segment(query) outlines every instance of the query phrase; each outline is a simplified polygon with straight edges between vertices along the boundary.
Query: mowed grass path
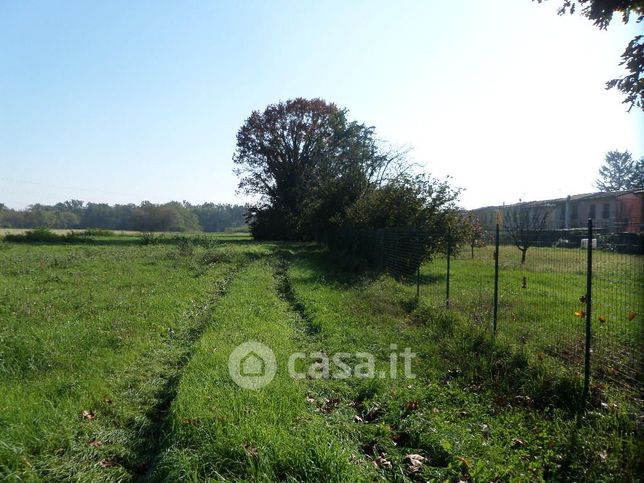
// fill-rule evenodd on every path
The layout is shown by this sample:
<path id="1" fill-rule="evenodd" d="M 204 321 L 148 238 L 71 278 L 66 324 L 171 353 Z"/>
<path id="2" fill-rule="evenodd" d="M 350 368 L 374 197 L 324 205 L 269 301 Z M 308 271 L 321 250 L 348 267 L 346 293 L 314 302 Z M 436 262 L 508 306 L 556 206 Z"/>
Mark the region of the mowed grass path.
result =
<path id="1" fill-rule="evenodd" d="M 145 471 L 149 449 L 154 443 L 148 440 L 173 373 L 199 327 L 206 323 L 208 310 L 222 288 L 228 273 L 240 264 L 239 257 L 224 249 L 194 252 L 189 256 L 180 255 L 176 248 L 164 246 L 142 247 L 0 244 L 0 479 L 126 479 Z"/>
<path id="2" fill-rule="evenodd" d="M 617 396 L 595 402 L 583 416 L 574 410 L 579 381 L 551 372 L 519 347 L 490 339 L 484 330 L 473 330 L 470 312 L 413 302 L 413 288 L 387 277 L 374 278 L 348 273 L 324 251 L 311 245 L 258 244 L 245 241 L 200 245 L 182 241 L 178 245 L 78 246 L 0 244 L 0 477 L 11 480 L 82 481 L 446 481 L 633 480 L 642 472 L 640 413 Z M 278 368 L 275 380 L 257 391 L 239 388 L 228 375 L 228 356 L 237 345 L 249 341 L 263 342 L 275 352 Z M 308 354 L 299 368 L 341 352 L 351 368 L 365 359 L 357 352 L 368 352 L 375 358 L 375 377 L 292 379 L 286 371 L 287 359 L 294 351 Z M 405 378 L 402 363 L 390 368 L 391 352 L 402 352 L 407 346 L 414 352 L 412 380 Z"/>
<path id="3" fill-rule="evenodd" d="M 183 375 L 176 400 L 172 405 L 170 423 L 162 457 L 154 477 L 160 481 L 200 481 L 207 478 L 262 481 L 354 481 L 359 475 L 357 468 L 350 463 L 350 452 L 343 443 L 326 429 L 324 418 L 312 411 L 306 400 L 307 381 L 292 380 L 287 373 L 287 359 L 291 353 L 305 349 L 295 338 L 302 322 L 284 300 L 278 296 L 273 266 L 265 260 L 253 264 L 239 274 L 213 313 L 213 323 L 200 340 L 193 356 Z M 278 369 L 275 379 L 267 386 L 258 390 L 243 389 L 233 382 L 228 373 L 228 358 L 235 346 L 248 341 L 260 342 L 270 347 L 277 357 Z"/>
<path id="4" fill-rule="evenodd" d="M 311 247 L 283 246 L 272 262 L 258 262 L 239 275 L 215 310 L 213 324 L 202 338 L 183 375 L 154 477 L 159 480 L 296 481 L 433 481 L 456 480 L 490 481 L 561 480 L 609 481 L 615 478 L 631 478 L 637 475 L 639 443 L 636 429 L 629 421 L 629 407 L 620 405 L 592 411 L 582 418 L 557 398 L 574 400 L 579 387 L 530 367 L 527 357 L 496 346 L 485 337 L 464 331 L 469 322 L 457 312 L 428 307 L 414 308 L 408 287 L 385 277 L 374 280 L 346 273 L 322 251 Z M 227 358 L 236 345 L 250 340 L 262 342 L 275 351 L 279 368 L 275 381 L 257 391 L 238 388 L 228 377 Z M 342 351 L 351 367 L 364 360 L 356 353 L 368 352 L 375 357 L 375 378 L 322 378 L 290 379 L 285 372 L 287 354 L 294 351 L 307 353 L 309 364 Z M 397 352 L 409 347 L 418 355 L 412 364 L 416 378 L 405 380 L 401 363 L 392 379 L 390 361 L 393 343 Z"/>

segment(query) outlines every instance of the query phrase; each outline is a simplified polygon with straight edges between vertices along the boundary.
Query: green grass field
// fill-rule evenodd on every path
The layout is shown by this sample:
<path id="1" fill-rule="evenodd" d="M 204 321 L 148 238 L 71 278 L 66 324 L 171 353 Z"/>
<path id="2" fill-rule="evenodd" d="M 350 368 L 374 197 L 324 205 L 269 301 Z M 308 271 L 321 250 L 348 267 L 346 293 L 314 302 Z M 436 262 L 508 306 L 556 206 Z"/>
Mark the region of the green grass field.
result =
<path id="1" fill-rule="evenodd" d="M 578 373 L 583 366 L 585 319 L 580 312 L 586 307 L 579 299 L 586 293 L 586 251 L 578 249 L 548 248 L 534 247 L 529 250 L 525 265 L 520 264 L 519 252 L 513 245 L 500 247 L 498 336 L 510 344 L 524 345 L 529 349 L 541 355 L 551 355 L 566 361 L 566 367 Z M 625 385 L 636 384 L 641 371 L 644 336 L 644 258 L 640 255 L 626 255 L 595 250 L 593 264 L 592 342 L 594 375 L 601 379 Z M 493 283 L 494 267 L 493 246 L 475 250 L 474 259 L 467 250 L 453 258 L 450 269 L 450 302 L 453 308 L 469 316 L 471 321 L 489 327 L 492 319 Z M 445 288 L 446 260 L 439 259 L 424 265 L 421 274 L 421 298 L 433 304 L 444 303 L 446 295 Z"/>
<path id="2" fill-rule="evenodd" d="M 424 266 L 420 305 L 414 302 L 415 287 L 389 278 L 351 274 L 320 248 L 305 244 L 255 243 L 242 235 L 155 236 L 152 240 L 133 235 L 95 238 L 92 243 L 0 243 L 0 479 L 11 481 L 445 481 L 636 480 L 642 473 L 641 409 L 620 386 L 594 387 L 592 404 L 585 413 L 578 412 L 579 372 L 559 370 L 558 355 L 538 356 L 553 341 L 556 349 L 578 333 L 578 284 L 584 273 L 554 253 L 518 268 L 510 253 L 500 261 L 508 265 L 502 283 L 502 311 L 497 342 L 489 336 L 488 276 L 490 268 L 488 248 L 480 250 L 474 262 L 461 257 L 453 263 L 452 308 L 443 308 L 440 259 Z M 622 332 L 638 334 L 642 306 L 629 307 L 632 296 L 641 305 L 641 293 L 628 291 L 642 281 L 613 279 L 618 264 L 632 261 L 607 254 L 598 276 L 613 294 L 606 303 L 606 340 L 617 348 Z M 258 341 L 272 348 L 278 364 L 275 379 L 260 390 L 242 389 L 229 376 L 227 359 L 238 343 Z M 375 377 L 316 377 L 316 372 L 294 380 L 286 370 L 290 354 L 305 353 L 298 368 L 305 372 L 308 365 L 342 352 L 354 368 L 365 351 L 374 357 Z M 416 377 L 406 379 L 401 363 L 392 368 L 391 355 L 407 347 L 416 354 L 411 366 Z M 530 319 L 546 299 L 555 301 L 549 313 Z M 631 321 L 619 319 L 624 309 L 639 314 Z M 540 339 L 541 325 L 557 336 Z M 570 273 L 553 275 L 570 265 Z"/>

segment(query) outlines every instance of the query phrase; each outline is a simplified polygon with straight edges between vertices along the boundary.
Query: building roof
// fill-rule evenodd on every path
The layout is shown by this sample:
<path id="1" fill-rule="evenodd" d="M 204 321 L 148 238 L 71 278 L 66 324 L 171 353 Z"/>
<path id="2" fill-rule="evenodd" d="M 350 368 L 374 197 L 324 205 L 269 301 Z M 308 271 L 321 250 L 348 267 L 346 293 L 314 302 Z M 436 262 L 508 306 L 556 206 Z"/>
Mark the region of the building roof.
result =
<path id="1" fill-rule="evenodd" d="M 634 194 L 638 194 L 642 192 L 642 188 L 635 190 L 618 191 L 608 192 L 599 192 L 589 193 L 570 195 L 565 198 L 559 198 L 546 200 L 528 201 L 522 201 L 522 202 L 505 205 L 495 205 L 480 207 L 468 211 L 474 211 L 496 209 L 501 209 L 519 205 L 532 206 L 539 206 L 557 204 L 566 202 L 568 198 L 572 201 L 602 199 L 620 196 L 633 193 Z"/>

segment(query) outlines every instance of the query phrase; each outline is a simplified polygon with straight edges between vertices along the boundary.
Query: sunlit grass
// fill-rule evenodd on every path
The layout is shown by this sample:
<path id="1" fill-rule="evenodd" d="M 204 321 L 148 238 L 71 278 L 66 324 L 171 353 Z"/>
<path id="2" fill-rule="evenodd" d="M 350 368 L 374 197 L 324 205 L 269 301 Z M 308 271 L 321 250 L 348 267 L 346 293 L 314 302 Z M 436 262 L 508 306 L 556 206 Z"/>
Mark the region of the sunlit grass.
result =
<path id="1" fill-rule="evenodd" d="M 489 335 L 492 261 L 490 248 L 479 250 L 474 261 L 461 256 L 452 263 L 451 308 L 444 308 L 443 260 L 423 266 L 420 305 L 415 302 L 415 286 L 384 276 L 374 277 L 347 272 L 324 251 L 309 244 L 263 244 L 233 235 L 216 239 L 172 235 L 145 246 L 140 238 L 105 237 L 105 243 L 82 245 L 0 244 L 0 476 L 7 479 L 105 481 L 156 480 L 336 481 L 497 480 L 628 480 L 637 476 L 641 439 L 634 421 L 638 415 L 627 394 L 611 387 L 595 390 L 588 412 L 579 415 L 580 373 L 577 364 L 562 372 L 559 355 L 537 356 L 551 344 L 558 349 L 581 333 L 579 286 L 586 288 L 581 251 L 531 251 L 523 268 L 513 250 L 502 251 L 501 311 L 496 342 Z M 610 322 L 629 305 L 640 278 L 614 279 L 635 259 L 613 254 L 597 255 L 597 302 L 608 318 L 597 330 L 597 341 L 621 342 L 616 332 L 630 333 L 638 318 L 618 326 Z M 291 379 L 285 371 L 287 357 L 293 352 L 369 352 L 376 358 L 376 379 Z M 266 343 L 275 352 L 279 367 L 275 380 L 257 392 L 236 387 L 228 375 L 227 358 L 236 345 L 251 340 Z M 414 379 L 406 379 L 399 364 L 390 378 L 392 343 L 399 352 L 408 347 L 418 355 L 413 361 Z M 409 454 L 424 458 L 418 468 L 411 467 Z"/>
<path id="2" fill-rule="evenodd" d="M 91 463 L 96 467 L 102 459 L 99 449 L 87 445 L 92 432 L 87 426 L 95 423 L 81 416 L 83 410 L 94 412 L 98 421 L 120 404 L 127 371 L 148 354 L 168 345 L 201 308 L 231 265 L 228 259 L 204 268 L 201 258 L 206 251 L 197 252 L 191 257 L 181 257 L 173 247 L 116 247 L 4 245 L 0 251 L 0 453 L 0 474 L 33 477 L 61 471 L 59 465 L 78 440 L 95 459 Z"/>
<path id="3" fill-rule="evenodd" d="M 524 345 L 531 349 L 557 355 L 577 364 L 576 371 L 583 360 L 583 343 L 585 331 L 585 304 L 580 301 L 586 292 L 586 250 L 574 249 L 533 247 L 529 249 L 525 265 L 520 265 L 520 253 L 513 245 L 500 246 L 499 305 L 497 328 L 499 337 L 504 338 L 510 343 Z M 644 257 L 594 250 L 592 326 L 595 362 L 594 368 L 602 371 L 601 375 L 619 382 L 625 378 L 631 383 L 637 376 L 641 362 L 644 308 Z M 450 303 L 453 308 L 467 314 L 472 323 L 491 328 L 494 269 L 493 246 L 475 250 L 475 258 L 471 259 L 467 251 L 452 259 L 450 271 Z M 424 265 L 422 269 L 421 299 L 436 304 L 444 303 L 446 296 L 446 260 L 437 259 Z"/>

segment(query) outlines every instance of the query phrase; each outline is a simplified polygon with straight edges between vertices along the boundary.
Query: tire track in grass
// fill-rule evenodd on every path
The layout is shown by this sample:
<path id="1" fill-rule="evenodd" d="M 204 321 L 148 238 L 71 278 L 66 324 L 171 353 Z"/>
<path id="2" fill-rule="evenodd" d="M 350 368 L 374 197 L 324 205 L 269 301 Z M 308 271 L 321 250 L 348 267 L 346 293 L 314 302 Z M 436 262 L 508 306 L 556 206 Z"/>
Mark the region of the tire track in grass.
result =
<path id="1" fill-rule="evenodd" d="M 351 455 L 328 429 L 323 417 L 313 411 L 306 399 L 308 381 L 291 379 L 286 369 L 289 355 L 300 349 L 297 330 L 301 325 L 301 318 L 278 293 L 280 268 L 265 260 L 253 263 L 241 272 L 213 313 L 214 322 L 201 338 L 179 384 L 179 390 L 170 410 L 168 434 L 160 461 L 151 479 L 155 481 L 202 480 L 207 479 L 269 481 L 354 481 L 363 479 L 363 471 L 350 461 Z M 248 341 L 260 342 L 270 347 L 275 354 L 278 366 L 275 378 L 267 385 L 257 390 L 243 389 L 234 383 L 228 373 L 228 358 L 235 346 Z"/>
<path id="2" fill-rule="evenodd" d="M 114 396 L 106 396 L 97 411 L 102 417 L 94 419 L 93 411 L 86 417 L 87 427 L 80 431 L 69 452 L 61 455 L 53 455 L 49 465 L 43 465 L 56 470 L 48 470 L 42 475 L 46 479 L 74 479 L 90 481 L 143 481 L 148 480 L 157 460 L 170 406 L 175 397 L 183 369 L 191 357 L 194 345 L 212 320 L 211 315 L 217 303 L 225 294 L 229 285 L 245 262 L 238 262 L 223 270 L 223 275 L 215 281 L 216 286 L 208 300 L 194 306 L 179 329 L 169 331 L 163 343 L 142 356 L 121 376 L 122 381 L 113 392 Z"/>
<path id="3" fill-rule="evenodd" d="M 159 459 L 162 449 L 163 433 L 166 429 L 169 412 L 172 402 L 176 397 L 180 379 L 184 368 L 192 356 L 195 344 L 212 321 L 212 313 L 216 304 L 225 296 L 231 282 L 244 265 L 234 265 L 218 283 L 211 300 L 205 304 L 196 324 L 187 328 L 182 337 L 178 338 L 178 343 L 180 354 L 178 358 L 174 358 L 176 367 L 171 372 L 158 395 L 156 403 L 151 409 L 148 414 L 151 424 L 147 433 L 146 444 L 139 448 L 137 452 L 143 464 L 130 469 L 135 481 L 147 481 L 153 473 Z"/>
<path id="4" fill-rule="evenodd" d="M 298 328 L 301 328 L 306 335 L 313 339 L 320 333 L 321 328 L 308 314 L 304 305 L 295 295 L 288 272 L 291 262 L 292 254 L 286 250 L 274 251 L 274 272 L 277 283 L 277 290 L 280 297 L 289 305 L 292 312 L 296 315 L 299 322 Z"/>

